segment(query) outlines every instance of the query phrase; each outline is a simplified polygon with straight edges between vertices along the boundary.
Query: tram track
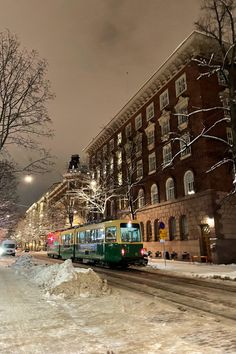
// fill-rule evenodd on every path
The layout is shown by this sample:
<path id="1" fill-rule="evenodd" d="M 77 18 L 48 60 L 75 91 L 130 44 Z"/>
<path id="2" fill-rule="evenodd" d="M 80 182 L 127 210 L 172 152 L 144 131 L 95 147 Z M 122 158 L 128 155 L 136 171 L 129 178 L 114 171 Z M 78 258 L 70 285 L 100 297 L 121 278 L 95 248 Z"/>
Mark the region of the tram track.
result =
<path id="1" fill-rule="evenodd" d="M 157 270 L 151 271 L 146 271 L 142 269 L 113 270 L 105 268 L 100 268 L 89 265 L 73 263 L 75 267 L 87 267 L 92 268 L 104 278 L 108 281 L 108 284 L 115 287 L 137 292 L 173 303 L 180 307 L 183 311 L 190 309 L 214 316 L 219 320 L 225 320 L 236 321 L 236 283 L 229 284 L 223 281 L 205 280 L 183 276 L 177 276 L 166 274 Z M 59 260 L 50 260 L 51 264 Z M 48 264 L 47 257 L 42 257 Z"/>

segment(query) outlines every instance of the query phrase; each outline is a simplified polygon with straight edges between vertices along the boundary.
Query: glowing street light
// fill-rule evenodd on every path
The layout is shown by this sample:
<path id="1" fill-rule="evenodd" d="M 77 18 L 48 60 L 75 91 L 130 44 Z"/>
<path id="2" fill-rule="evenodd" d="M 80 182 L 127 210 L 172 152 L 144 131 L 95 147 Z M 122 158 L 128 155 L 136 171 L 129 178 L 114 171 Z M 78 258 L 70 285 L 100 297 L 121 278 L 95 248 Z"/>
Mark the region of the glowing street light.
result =
<path id="1" fill-rule="evenodd" d="M 32 183 L 33 179 L 34 178 L 30 175 L 27 175 L 24 177 L 24 181 L 27 183 Z"/>

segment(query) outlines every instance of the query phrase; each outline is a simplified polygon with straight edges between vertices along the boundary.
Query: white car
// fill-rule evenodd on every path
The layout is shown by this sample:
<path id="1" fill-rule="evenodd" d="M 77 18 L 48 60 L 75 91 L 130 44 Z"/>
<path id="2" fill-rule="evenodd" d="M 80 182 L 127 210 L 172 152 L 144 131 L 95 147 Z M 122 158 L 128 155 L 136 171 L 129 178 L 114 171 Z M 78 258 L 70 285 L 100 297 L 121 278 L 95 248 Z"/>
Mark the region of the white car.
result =
<path id="1" fill-rule="evenodd" d="M 5 240 L 1 243 L 0 248 L 0 255 L 10 255 L 15 256 L 16 250 L 16 242 L 13 240 Z"/>

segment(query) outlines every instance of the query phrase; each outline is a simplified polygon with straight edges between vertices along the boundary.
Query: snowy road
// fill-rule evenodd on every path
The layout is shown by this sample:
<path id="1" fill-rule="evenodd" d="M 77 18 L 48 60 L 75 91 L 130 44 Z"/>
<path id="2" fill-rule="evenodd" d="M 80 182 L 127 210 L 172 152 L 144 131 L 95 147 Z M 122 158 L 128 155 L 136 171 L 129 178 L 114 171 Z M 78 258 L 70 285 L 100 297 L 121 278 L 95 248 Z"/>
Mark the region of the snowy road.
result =
<path id="1" fill-rule="evenodd" d="M 64 353 L 73 354 L 105 354 L 109 353 L 120 354 L 192 353 L 199 354 L 206 352 L 212 354 L 219 353 L 223 354 L 228 353 L 232 354 L 236 352 L 236 329 L 216 321 L 210 317 L 192 313 L 180 307 L 172 306 L 161 299 L 148 297 L 121 290 L 115 290 L 99 297 L 80 297 L 65 299 L 53 296 L 47 296 L 44 291 L 29 279 L 7 266 L 15 260 L 5 258 L 0 260 L 0 279 L 1 283 L 0 302 L 0 316 L 1 320 L 0 333 L 0 354 L 28 354 L 39 353 L 60 354 Z"/>

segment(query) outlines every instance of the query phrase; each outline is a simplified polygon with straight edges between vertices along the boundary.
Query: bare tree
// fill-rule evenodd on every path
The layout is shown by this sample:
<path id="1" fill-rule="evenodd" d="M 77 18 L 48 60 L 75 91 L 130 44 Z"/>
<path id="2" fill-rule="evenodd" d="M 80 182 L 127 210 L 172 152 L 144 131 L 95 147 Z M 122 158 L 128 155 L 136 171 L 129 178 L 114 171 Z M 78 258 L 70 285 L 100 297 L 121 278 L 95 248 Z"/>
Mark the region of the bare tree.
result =
<path id="1" fill-rule="evenodd" d="M 142 171 L 143 167 L 141 164 L 139 167 L 137 156 L 142 154 L 142 133 L 138 132 L 136 136 L 128 138 L 124 147 L 123 154 L 125 158 L 123 162 L 123 165 L 125 173 L 123 177 L 123 184 L 120 193 L 122 192 L 127 198 L 131 219 L 135 219 L 138 208 L 137 201 L 138 203 L 137 191 L 137 187 L 141 185 L 141 182 L 143 173 Z"/>
<path id="2" fill-rule="evenodd" d="M 235 65 L 236 55 L 236 43 L 235 20 L 236 0 L 202 0 L 202 8 L 201 6 L 202 15 L 196 25 L 197 29 L 205 33 L 213 38 L 216 47 L 215 51 L 208 60 L 202 59 L 197 60 L 198 64 L 205 69 L 199 78 L 206 76 L 210 76 L 217 73 L 224 79 L 227 89 L 227 101 L 228 107 L 223 107 L 224 110 L 228 110 L 229 114 L 229 117 L 216 121 L 213 126 L 203 130 L 200 134 L 204 137 L 218 139 L 211 132 L 217 124 L 221 124 L 223 121 L 229 123 L 232 129 L 233 145 L 231 146 L 225 141 L 228 146 L 228 150 L 231 150 L 231 155 L 218 162 L 212 169 L 226 163 L 232 162 L 235 176 L 236 158 L 236 95 L 235 91 L 236 79 Z M 215 107 L 211 109 L 223 109 L 220 107 Z M 236 180 L 234 177 L 234 188 L 236 185 Z"/>
<path id="3" fill-rule="evenodd" d="M 39 138 L 52 136 L 51 123 L 46 107 L 46 103 L 53 98 L 52 92 L 51 94 L 49 81 L 45 78 L 47 71 L 47 64 L 44 59 L 40 59 L 37 52 L 33 50 L 29 52 L 25 49 L 21 49 L 19 40 L 8 31 L 0 33 L 0 152 L 4 152 L 10 146 L 16 145 L 23 148 L 40 151 L 41 155 L 36 165 L 39 166 L 39 162 L 45 162 L 50 156 L 41 147 Z M 30 160 L 28 168 L 34 165 Z"/>
<path id="4" fill-rule="evenodd" d="M 106 183 L 101 178 L 97 181 L 90 177 L 88 177 L 83 183 L 76 191 L 76 197 L 81 204 L 84 205 L 84 209 L 87 209 L 87 220 L 91 219 L 93 215 L 100 217 L 105 218 L 107 209 L 108 202 L 115 198 L 117 195 L 113 187 Z"/>
<path id="5" fill-rule="evenodd" d="M 16 192 L 17 184 L 17 178 L 13 172 L 14 168 L 13 164 L 6 161 L 0 161 L 0 228 L 9 228 L 13 227 L 14 223 L 16 223 L 16 218 L 18 217 L 17 204 L 17 196 Z"/>

